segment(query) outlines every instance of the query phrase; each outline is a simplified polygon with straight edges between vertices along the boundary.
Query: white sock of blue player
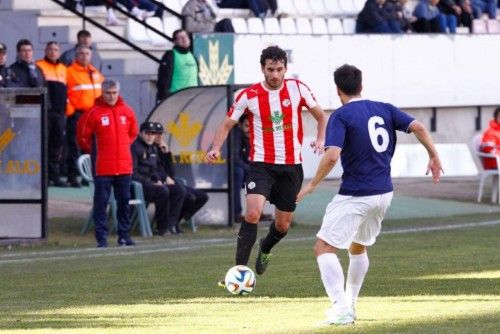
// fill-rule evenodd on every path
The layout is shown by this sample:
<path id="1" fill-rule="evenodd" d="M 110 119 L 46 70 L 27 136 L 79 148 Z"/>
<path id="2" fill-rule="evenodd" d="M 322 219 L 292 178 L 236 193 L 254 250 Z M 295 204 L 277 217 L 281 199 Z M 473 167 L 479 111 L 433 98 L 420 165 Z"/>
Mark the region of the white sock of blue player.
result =
<path id="1" fill-rule="evenodd" d="M 333 308 L 337 314 L 348 312 L 349 308 L 344 290 L 344 276 L 341 264 L 335 253 L 324 253 L 317 257 L 317 261 L 319 266 L 322 281 L 326 291 L 332 303 Z"/>
<path id="2" fill-rule="evenodd" d="M 361 288 L 363 283 L 364 278 L 368 270 L 369 266 L 369 260 L 367 252 L 357 255 L 349 254 L 349 264 L 346 283 L 346 289 L 345 291 L 347 300 L 350 306 L 354 308 Z"/>

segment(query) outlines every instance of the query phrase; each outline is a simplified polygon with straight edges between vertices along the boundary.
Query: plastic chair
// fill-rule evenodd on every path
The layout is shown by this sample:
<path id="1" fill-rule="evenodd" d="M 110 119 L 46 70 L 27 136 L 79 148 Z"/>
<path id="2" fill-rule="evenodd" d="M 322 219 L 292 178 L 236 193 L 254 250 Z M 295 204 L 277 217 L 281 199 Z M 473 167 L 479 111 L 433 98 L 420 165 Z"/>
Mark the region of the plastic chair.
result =
<path id="1" fill-rule="evenodd" d="M 328 34 L 328 30 L 327 25 L 325 19 L 318 17 L 316 17 L 311 20 L 312 28 L 312 32 L 315 34 L 321 34 L 325 35 Z"/>
<path id="2" fill-rule="evenodd" d="M 341 20 L 337 18 L 328 18 L 327 20 L 327 24 L 328 30 L 330 34 L 342 34 L 344 33 L 344 29 Z"/>
<path id="3" fill-rule="evenodd" d="M 265 31 L 262 19 L 254 17 L 252 18 L 248 18 L 247 21 L 248 29 L 248 33 L 255 34 L 263 34 L 266 32 Z"/>
<path id="4" fill-rule="evenodd" d="M 139 225 L 142 237 L 148 237 L 152 236 L 152 233 L 147 212 L 141 184 L 135 181 L 132 181 L 132 188 L 134 191 L 134 199 L 130 199 L 129 204 L 130 205 L 134 206 L 134 210 L 132 214 L 131 226 Z M 77 167 L 83 179 L 88 182 L 91 195 L 93 198 L 94 190 L 94 183 L 92 173 L 91 159 L 89 154 L 82 154 L 77 161 Z M 109 202 L 110 209 L 109 212 L 113 222 L 110 231 L 112 232 L 116 231 L 117 223 L 117 204 L 112 190 L 111 192 Z M 85 234 L 93 223 L 93 206 L 88 218 L 81 231 L 81 235 Z"/>
<path id="5" fill-rule="evenodd" d="M 297 28 L 295 22 L 296 21 L 292 18 L 288 17 L 287 18 L 283 18 L 280 20 L 281 30 L 282 34 L 297 34 Z"/>
<path id="6" fill-rule="evenodd" d="M 233 25 L 236 34 L 246 34 L 248 33 L 248 29 L 247 24 L 244 18 L 239 17 L 237 18 L 232 18 L 231 21 Z"/>
<path id="7" fill-rule="evenodd" d="M 271 17 L 273 18 L 265 18 L 264 21 L 264 27 L 267 34 L 281 34 L 281 28 L 279 22 L 277 18 Z"/>
<path id="8" fill-rule="evenodd" d="M 301 17 L 296 19 L 297 33 L 300 34 L 312 34 L 312 30 L 311 23 L 309 19 L 304 17 Z"/>
<path id="9" fill-rule="evenodd" d="M 479 173 L 479 186 L 478 191 L 477 202 L 481 202 L 483 193 L 484 185 L 486 178 L 492 176 L 492 184 L 491 201 L 492 203 L 496 202 L 500 203 L 500 197 L 498 193 L 500 188 L 499 167 L 500 169 L 500 159 L 495 149 L 490 153 L 486 153 L 481 151 L 482 134 L 477 134 L 479 135 L 474 136 L 472 142 L 472 146 L 476 155 L 479 159 L 483 168 L 482 172 Z M 484 158 L 496 159 L 497 165 L 497 169 L 484 169 Z"/>

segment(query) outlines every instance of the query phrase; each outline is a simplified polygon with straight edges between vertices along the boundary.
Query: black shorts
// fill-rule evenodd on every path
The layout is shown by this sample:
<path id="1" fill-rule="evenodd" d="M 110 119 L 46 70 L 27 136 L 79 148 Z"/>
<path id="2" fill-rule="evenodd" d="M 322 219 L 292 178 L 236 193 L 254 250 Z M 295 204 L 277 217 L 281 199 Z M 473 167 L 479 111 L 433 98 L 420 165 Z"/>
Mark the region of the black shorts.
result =
<path id="1" fill-rule="evenodd" d="M 270 203 L 275 205 L 277 209 L 287 212 L 293 212 L 296 207 L 296 197 L 301 188 L 303 179 L 303 170 L 301 164 L 289 165 L 281 165 L 258 162 L 251 162 L 249 171 L 246 176 L 246 186 L 247 194 L 262 194 Z"/>

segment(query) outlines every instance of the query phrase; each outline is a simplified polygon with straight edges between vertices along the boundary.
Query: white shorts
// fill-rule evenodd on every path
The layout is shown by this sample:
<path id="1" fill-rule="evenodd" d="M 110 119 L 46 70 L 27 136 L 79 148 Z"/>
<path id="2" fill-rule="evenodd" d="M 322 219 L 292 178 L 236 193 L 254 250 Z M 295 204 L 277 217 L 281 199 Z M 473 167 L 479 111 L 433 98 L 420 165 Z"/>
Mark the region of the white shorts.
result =
<path id="1" fill-rule="evenodd" d="M 340 249 L 348 249 L 352 242 L 367 246 L 373 245 L 381 230 L 381 223 L 390 204 L 393 196 L 393 191 L 385 194 L 358 197 L 341 195 L 336 195 L 327 207 L 320 230 L 316 236 L 330 245 Z"/>

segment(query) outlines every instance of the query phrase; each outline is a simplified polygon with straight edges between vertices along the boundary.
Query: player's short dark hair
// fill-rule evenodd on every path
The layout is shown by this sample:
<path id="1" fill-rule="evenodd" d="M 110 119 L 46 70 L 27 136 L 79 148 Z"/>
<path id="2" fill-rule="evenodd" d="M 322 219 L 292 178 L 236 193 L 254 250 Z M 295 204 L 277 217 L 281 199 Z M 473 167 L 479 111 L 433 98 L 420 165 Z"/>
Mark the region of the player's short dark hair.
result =
<path id="1" fill-rule="evenodd" d="M 21 49 L 21 47 L 27 45 L 33 47 L 31 42 L 27 39 L 22 39 L 18 41 L 16 47 L 17 52 L 19 52 Z"/>
<path id="2" fill-rule="evenodd" d="M 497 107 L 494 111 L 494 119 L 496 120 L 498 116 L 500 113 L 500 107 Z"/>
<path id="3" fill-rule="evenodd" d="M 359 94 L 361 91 L 362 73 L 359 69 L 352 65 L 345 64 L 337 68 L 334 72 L 334 81 L 338 88 L 344 93 L 351 96 Z"/>
<path id="4" fill-rule="evenodd" d="M 172 35 L 173 40 L 175 40 L 178 34 L 182 32 L 186 32 L 186 30 L 184 29 L 178 29 L 174 31 Z"/>
<path id="5" fill-rule="evenodd" d="M 263 50 L 261 54 L 260 61 L 261 66 L 265 66 L 266 60 L 279 61 L 283 61 L 286 68 L 287 64 L 287 55 L 285 51 L 279 47 L 277 46 L 270 46 Z"/>
<path id="6" fill-rule="evenodd" d="M 91 37 L 91 33 L 89 31 L 85 30 L 80 30 L 77 34 L 77 39 L 81 38 L 82 37 Z"/>

